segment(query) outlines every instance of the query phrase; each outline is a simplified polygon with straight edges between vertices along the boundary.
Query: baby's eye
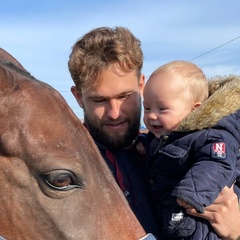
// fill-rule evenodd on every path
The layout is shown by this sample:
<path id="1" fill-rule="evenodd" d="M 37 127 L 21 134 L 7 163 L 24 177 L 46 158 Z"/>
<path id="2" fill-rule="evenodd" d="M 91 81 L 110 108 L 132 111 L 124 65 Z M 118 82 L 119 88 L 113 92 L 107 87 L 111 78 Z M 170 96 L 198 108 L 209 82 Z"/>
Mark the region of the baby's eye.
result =
<path id="1" fill-rule="evenodd" d="M 159 107 L 159 110 L 162 111 L 167 110 L 167 108 L 165 107 Z"/>

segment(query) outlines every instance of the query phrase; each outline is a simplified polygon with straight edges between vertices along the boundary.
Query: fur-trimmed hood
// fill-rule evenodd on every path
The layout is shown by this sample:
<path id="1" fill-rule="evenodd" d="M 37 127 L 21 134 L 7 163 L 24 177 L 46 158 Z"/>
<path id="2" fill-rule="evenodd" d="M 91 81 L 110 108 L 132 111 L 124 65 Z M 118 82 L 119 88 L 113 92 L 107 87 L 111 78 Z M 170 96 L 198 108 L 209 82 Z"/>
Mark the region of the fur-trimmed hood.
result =
<path id="1" fill-rule="evenodd" d="M 209 80 L 209 98 L 203 102 L 201 106 L 192 112 L 182 121 L 180 125 L 176 130 L 177 131 L 185 132 L 203 129 L 212 127 L 216 125 L 221 119 L 235 112 L 240 109 L 240 76 L 229 75 L 231 76 L 223 77 L 219 76 Z M 239 130 L 240 132 L 240 125 Z"/>

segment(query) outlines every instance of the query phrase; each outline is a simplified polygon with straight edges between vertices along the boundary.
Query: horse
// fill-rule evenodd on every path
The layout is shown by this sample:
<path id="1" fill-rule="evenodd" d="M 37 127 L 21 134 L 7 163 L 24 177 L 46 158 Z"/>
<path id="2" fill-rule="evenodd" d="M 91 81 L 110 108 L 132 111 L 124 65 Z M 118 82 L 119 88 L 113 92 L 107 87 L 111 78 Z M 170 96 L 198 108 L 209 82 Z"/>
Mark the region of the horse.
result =
<path id="1" fill-rule="evenodd" d="M 39 240 L 43 239 L 60 240 L 100 240 L 125 240 L 145 239 L 146 234 L 142 227 L 131 210 L 124 196 L 120 190 L 94 142 L 87 130 L 79 119 L 74 113 L 60 93 L 48 84 L 33 77 L 11 54 L 0 48 L 0 181 L 1 185 L 0 198 L 0 239 L 12 240 L 33 239 Z"/>

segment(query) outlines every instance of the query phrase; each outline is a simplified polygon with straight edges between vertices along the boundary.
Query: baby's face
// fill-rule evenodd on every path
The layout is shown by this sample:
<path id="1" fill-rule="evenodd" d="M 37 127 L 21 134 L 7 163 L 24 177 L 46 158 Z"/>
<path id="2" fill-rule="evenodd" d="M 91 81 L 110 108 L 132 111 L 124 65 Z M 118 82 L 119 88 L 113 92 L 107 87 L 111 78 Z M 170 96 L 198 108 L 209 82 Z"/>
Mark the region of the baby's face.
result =
<path id="1" fill-rule="evenodd" d="M 160 72 L 153 76 L 148 80 L 144 89 L 143 97 L 144 115 L 144 122 L 149 131 L 151 131 L 158 139 L 162 135 L 170 132 L 177 128 L 181 121 L 192 111 L 194 103 L 189 96 L 191 95 L 186 92 L 190 90 L 183 86 L 183 82 L 178 75 L 165 71 L 164 72 Z"/>

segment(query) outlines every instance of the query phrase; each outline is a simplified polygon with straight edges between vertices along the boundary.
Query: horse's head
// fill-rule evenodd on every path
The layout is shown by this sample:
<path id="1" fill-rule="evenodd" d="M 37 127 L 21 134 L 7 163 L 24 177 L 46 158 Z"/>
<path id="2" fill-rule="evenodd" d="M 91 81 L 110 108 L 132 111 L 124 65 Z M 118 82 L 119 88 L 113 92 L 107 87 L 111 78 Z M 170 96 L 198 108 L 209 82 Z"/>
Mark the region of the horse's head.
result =
<path id="1" fill-rule="evenodd" d="M 124 197 L 119 189 L 88 132 L 58 92 L 47 84 L 33 78 L 11 55 L 0 49 L 0 180 L 1 184 L 0 201 L 0 235 L 8 240 L 15 239 L 73 239 L 138 239 L 145 234 L 128 205 Z"/>

